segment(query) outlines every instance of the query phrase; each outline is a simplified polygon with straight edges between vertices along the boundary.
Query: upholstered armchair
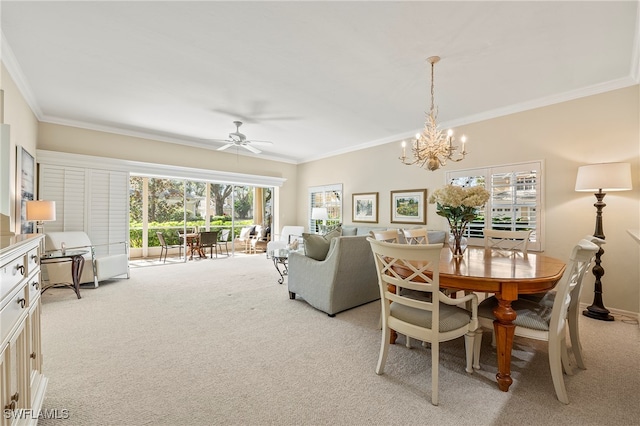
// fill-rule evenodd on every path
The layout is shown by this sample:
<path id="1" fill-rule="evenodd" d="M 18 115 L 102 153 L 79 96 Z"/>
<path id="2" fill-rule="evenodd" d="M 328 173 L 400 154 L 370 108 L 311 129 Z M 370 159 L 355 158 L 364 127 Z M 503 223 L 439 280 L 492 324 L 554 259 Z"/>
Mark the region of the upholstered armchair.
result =
<path id="1" fill-rule="evenodd" d="M 46 234 L 45 243 L 45 250 L 61 250 L 63 242 L 66 249 L 86 249 L 85 262 L 79 284 L 88 283 L 94 283 L 94 287 L 98 287 L 100 281 L 121 276 L 130 277 L 128 258 L 128 242 L 125 241 L 111 244 L 93 245 L 85 232 L 76 231 L 52 232 Z M 51 285 L 58 283 L 72 283 L 71 268 L 67 262 L 42 264 L 43 278 Z"/>

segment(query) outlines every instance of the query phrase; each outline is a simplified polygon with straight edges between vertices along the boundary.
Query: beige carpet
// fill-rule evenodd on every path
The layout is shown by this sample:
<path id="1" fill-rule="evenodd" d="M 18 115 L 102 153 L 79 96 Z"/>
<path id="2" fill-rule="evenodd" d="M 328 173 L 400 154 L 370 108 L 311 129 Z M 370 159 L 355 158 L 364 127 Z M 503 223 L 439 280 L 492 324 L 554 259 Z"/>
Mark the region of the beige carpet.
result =
<path id="1" fill-rule="evenodd" d="M 638 425 L 640 417 L 640 335 L 639 326 L 618 321 L 610 323 L 581 318 L 583 344 L 588 369 L 564 378 L 571 403 L 566 407 L 556 399 L 547 362 L 546 344 L 516 338 L 512 366 L 513 384 L 509 393 L 499 391 L 495 382 L 496 357 L 487 332 L 483 341 L 481 364 L 484 369 L 469 376 L 464 370 L 463 340 L 441 344 L 440 407 L 430 405 L 430 352 L 421 346 L 407 350 L 402 339 L 390 351 L 385 376 L 374 374 L 380 343 L 377 301 L 330 318 L 300 300 L 289 300 L 286 285 L 277 285 L 277 271 L 263 255 L 190 261 L 185 264 L 133 268 L 131 280 L 112 280 L 95 289 L 83 287 L 80 301 L 70 289 L 51 289 L 43 294 L 43 343 L 45 371 L 49 384 L 43 409 L 69 410 L 68 420 L 40 420 L 39 425 L 202 425 L 225 424 L 252 425 L 364 425 L 441 424 L 464 425 Z"/>

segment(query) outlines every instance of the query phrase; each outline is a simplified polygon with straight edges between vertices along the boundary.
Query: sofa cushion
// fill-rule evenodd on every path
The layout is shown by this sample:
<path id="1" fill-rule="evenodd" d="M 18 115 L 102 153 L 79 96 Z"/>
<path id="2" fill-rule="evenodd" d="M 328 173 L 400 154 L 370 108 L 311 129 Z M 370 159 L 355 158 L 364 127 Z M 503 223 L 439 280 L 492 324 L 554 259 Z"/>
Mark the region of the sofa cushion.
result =
<path id="1" fill-rule="evenodd" d="M 302 233 L 304 244 L 305 255 L 316 260 L 323 261 L 326 257 L 329 250 L 331 240 L 342 235 L 341 229 L 337 228 L 324 235 Z"/>
<path id="2" fill-rule="evenodd" d="M 357 228 L 352 226 L 342 227 L 342 235 L 345 236 L 355 236 L 357 231 Z"/>

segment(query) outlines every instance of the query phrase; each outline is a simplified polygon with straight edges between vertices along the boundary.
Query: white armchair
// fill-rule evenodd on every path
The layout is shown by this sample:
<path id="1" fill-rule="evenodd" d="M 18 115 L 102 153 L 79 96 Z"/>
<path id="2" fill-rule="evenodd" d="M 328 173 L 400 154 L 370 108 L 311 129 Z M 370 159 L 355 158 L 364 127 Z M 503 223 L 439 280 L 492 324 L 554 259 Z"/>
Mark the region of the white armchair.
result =
<path id="1" fill-rule="evenodd" d="M 304 230 L 304 226 L 283 226 L 280 234 L 274 236 L 271 241 L 267 243 L 266 251 L 268 257 L 270 252 L 277 249 L 283 249 L 292 242 L 294 238 L 301 237 Z"/>
<path id="2" fill-rule="evenodd" d="M 87 283 L 93 283 L 97 288 L 99 281 L 120 276 L 130 277 L 128 258 L 129 257 L 128 242 L 124 241 L 117 243 L 98 245 L 93 245 L 85 232 L 77 231 L 69 231 L 67 232 L 52 232 L 46 234 L 45 243 L 45 250 L 61 250 L 63 242 L 66 249 L 86 249 L 85 263 L 80 280 L 80 284 Z M 44 279 L 51 284 L 72 282 L 71 269 L 67 262 L 42 264 Z"/>

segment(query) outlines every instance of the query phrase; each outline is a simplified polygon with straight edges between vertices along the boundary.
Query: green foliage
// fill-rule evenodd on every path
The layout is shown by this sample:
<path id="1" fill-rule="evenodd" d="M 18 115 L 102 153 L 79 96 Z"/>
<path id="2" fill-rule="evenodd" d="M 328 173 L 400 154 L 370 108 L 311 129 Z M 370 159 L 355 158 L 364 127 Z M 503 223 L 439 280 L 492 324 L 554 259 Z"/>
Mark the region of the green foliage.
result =
<path id="1" fill-rule="evenodd" d="M 161 232 L 167 244 L 180 244 L 180 240 L 178 235 L 178 231 L 184 228 L 184 221 L 168 221 L 166 222 L 151 222 L 147 225 L 149 230 L 148 237 L 148 247 L 158 247 L 160 244 L 156 232 Z M 142 248 L 142 222 L 130 222 L 130 247 L 135 248 Z M 231 229 L 231 217 L 224 215 L 222 216 L 214 216 L 210 222 L 210 229 Z M 233 235 L 230 240 L 238 236 L 242 227 L 253 224 L 253 220 L 236 220 Z M 205 224 L 205 220 L 195 220 L 186 222 L 187 229 L 195 229 L 204 228 Z"/>

